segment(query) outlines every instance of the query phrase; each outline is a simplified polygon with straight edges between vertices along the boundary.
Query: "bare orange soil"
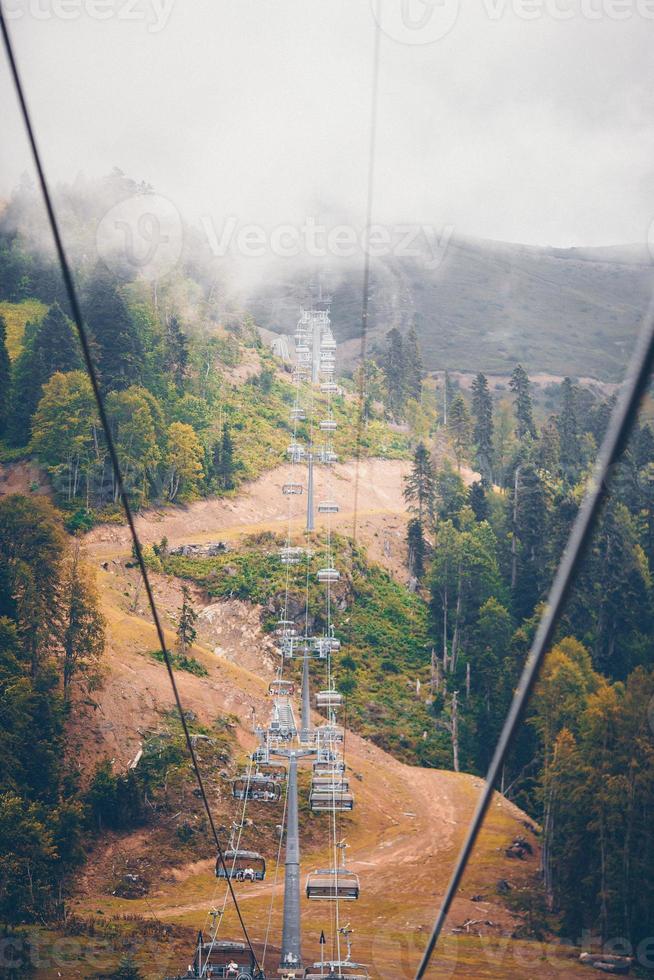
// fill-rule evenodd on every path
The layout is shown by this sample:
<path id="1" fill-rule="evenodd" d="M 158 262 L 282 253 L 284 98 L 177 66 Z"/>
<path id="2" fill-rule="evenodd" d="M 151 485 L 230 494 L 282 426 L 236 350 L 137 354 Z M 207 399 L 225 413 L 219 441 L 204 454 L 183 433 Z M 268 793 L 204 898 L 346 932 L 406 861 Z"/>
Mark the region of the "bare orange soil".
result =
<path id="1" fill-rule="evenodd" d="M 411 978 L 483 783 L 476 776 L 408 767 L 352 733 L 347 735 L 346 758 L 357 802 L 354 813 L 339 819 L 338 835 L 348 839 L 348 865 L 361 876 L 361 899 L 341 909 L 341 924 L 349 921 L 354 929 L 355 957 L 368 964 L 373 978 Z M 101 565 L 98 573 L 109 630 L 104 683 L 77 718 L 73 735 L 82 770 L 87 772 L 97 758 L 112 757 L 116 771 L 123 771 L 140 747 L 144 730 L 154 727 L 173 702 L 165 668 L 144 654 L 156 647 L 155 635 L 134 576 L 117 557 L 130 551 L 123 527 L 103 526 L 86 537 L 90 557 Z M 481 978 L 581 977 L 587 975 L 567 949 L 509 940 L 523 918 L 507 911 L 496 889 L 500 879 L 517 886 L 538 868 L 538 840 L 522 812 L 498 795 L 492 806 L 484 833 L 451 914 L 442 947 L 429 976 Z M 261 631 L 257 609 L 232 599 L 202 609 L 196 656 L 209 670 L 206 678 L 177 672 L 183 703 L 207 724 L 221 713 L 233 713 L 241 720 L 237 735 L 244 754 L 253 745 L 252 719 L 266 720 L 269 710 L 267 686 L 274 664 L 272 643 Z M 137 914 L 207 930 L 209 909 L 222 907 L 226 889 L 216 884 L 209 840 L 206 860 L 173 869 L 153 885 L 147 898 L 128 901 L 112 897 L 107 886 L 107 866 L 119 874 L 125 854 L 148 853 L 147 835 L 142 832 L 99 847 L 84 869 L 74 907 L 81 914 Z M 279 488 L 287 475 L 283 468 L 261 479 L 234 500 L 207 501 L 138 517 L 139 531 L 147 543 L 166 536 L 172 545 L 194 541 L 227 540 L 256 530 L 281 529 Z M 399 570 L 403 559 L 404 513 L 402 486 L 406 463 L 369 461 L 361 465 L 358 522 L 361 537 L 374 556 Z M 281 925 L 283 868 L 276 870 L 278 842 L 268 832 L 252 839 L 270 863 L 265 883 L 236 885 L 252 938 L 262 945 L 269 934 L 268 967 L 275 969 Z M 328 903 L 303 901 L 305 959 L 318 958 L 320 929 L 333 936 L 333 910 Z M 327 862 L 328 816 L 309 816 L 312 839 L 326 842 L 302 853 L 303 873 Z M 350 465 L 337 467 L 341 528 L 351 532 L 355 469 Z M 184 969 L 189 958 L 179 960 L 179 951 L 160 949 L 139 964 L 149 978 Z M 179 584 L 162 576 L 154 576 L 155 590 L 171 631 L 179 603 Z M 504 851 L 517 835 L 527 838 L 535 852 L 523 861 L 507 859 Z M 220 935 L 239 935 L 234 913 L 228 901 Z M 219 820 L 229 792 L 225 783 L 212 800 Z M 252 804 L 247 810 L 255 825 L 263 806 L 269 826 L 270 806 Z"/>

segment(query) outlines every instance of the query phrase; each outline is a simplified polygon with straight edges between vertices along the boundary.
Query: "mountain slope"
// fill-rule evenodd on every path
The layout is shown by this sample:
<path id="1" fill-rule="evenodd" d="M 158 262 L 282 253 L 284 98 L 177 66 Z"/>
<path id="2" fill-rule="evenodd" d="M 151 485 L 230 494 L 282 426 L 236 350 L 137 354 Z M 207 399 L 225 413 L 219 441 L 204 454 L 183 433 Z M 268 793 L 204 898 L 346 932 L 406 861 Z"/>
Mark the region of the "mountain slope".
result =
<path id="1" fill-rule="evenodd" d="M 374 350 L 391 326 L 406 329 L 415 322 L 427 368 L 505 373 L 520 360 L 528 371 L 596 377 L 602 380 L 620 380 L 637 326 L 648 306 L 652 287 L 652 264 L 646 248 L 555 249 L 452 238 L 437 262 L 431 262 L 428 253 L 413 257 L 391 256 L 372 262 L 369 346 Z M 340 264 L 323 277 L 324 286 L 332 295 L 332 318 L 342 366 L 351 367 L 360 352 L 361 276 L 355 265 Z M 249 303 L 259 325 L 279 332 L 292 333 L 299 303 L 307 302 L 307 276 L 291 272 L 269 281 Z"/>

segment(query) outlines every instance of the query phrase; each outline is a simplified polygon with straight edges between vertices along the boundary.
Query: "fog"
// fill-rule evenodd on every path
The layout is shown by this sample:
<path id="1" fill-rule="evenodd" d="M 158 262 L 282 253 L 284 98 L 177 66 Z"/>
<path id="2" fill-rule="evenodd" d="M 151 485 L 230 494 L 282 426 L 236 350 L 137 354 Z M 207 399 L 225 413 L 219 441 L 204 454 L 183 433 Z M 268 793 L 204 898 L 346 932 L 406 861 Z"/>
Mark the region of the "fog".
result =
<path id="1" fill-rule="evenodd" d="M 136 179 L 147 181 L 193 224 L 220 232 L 227 220 L 265 225 L 349 222 L 361 226 L 365 212 L 375 16 L 368 0 L 27 0 L 3 0 L 47 169 L 54 181 L 101 176 L 117 166 Z M 465 2 L 460 10 L 454 0 L 405 0 L 403 21 L 401 0 L 383 0 L 380 46 L 379 116 L 373 222 L 417 222 L 458 235 L 557 246 L 646 242 L 654 211 L 654 5 L 643 0 L 526 0 Z M 23 173 L 32 169 L 4 60 L 0 76 L 4 120 L 0 194 L 6 198 Z"/>

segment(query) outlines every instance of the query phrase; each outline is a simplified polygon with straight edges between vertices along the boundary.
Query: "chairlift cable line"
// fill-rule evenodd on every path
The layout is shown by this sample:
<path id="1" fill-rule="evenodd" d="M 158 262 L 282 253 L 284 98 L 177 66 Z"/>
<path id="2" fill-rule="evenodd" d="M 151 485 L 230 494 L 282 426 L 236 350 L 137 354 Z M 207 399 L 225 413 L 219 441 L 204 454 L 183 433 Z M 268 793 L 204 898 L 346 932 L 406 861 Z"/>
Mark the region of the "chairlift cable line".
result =
<path id="1" fill-rule="evenodd" d="M 367 239 L 364 254 L 362 286 L 361 325 L 361 337 L 359 371 L 358 411 L 356 429 L 355 470 L 352 539 L 356 543 L 361 454 L 364 423 L 366 392 L 366 374 L 365 363 L 367 352 L 367 341 L 369 310 L 370 268 L 370 257 Z M 365 235 L 369 236 L 372 220 L 377 140 L 381 34 L 381 8 L 382 0 L 374 0 L 374 26 L 369 136 Z"/>
<path id="2" fill-rule="evenodd" d="M 501 770 L 538 678 L 542 663 L 553 637 L 555 629 L 591 538 L 607 492 L 612 468 L 618 461 L 625 447 L 637 417 L 641 400 L 647 390 L 654 362 L 654 303 L 650 302 L 618 399 L 614 407 L 595 465 L 557 570 L 526 663 L 489 767 L 484 787 L 437 916 L 431 935 L 414 979 L 421 980 L 429 964 L 486 816 Z"/>
<path id="3" fill-rule="evenodd" d="M 142 576 L 157 635 L 161 648 L 192 764 L 220 862 L 227 874 L 224 855 L 193 745 L 156 604 L 123 478 L 120 465 L 96 371 L 76 289 L 64 245 L 44 169 L 5 17 L 3 5 L 0 0 L 0 28 L 13 82 L 45 205 L 66 292 L 96 403 L 120 497 L 131 535 L 137 562 Z M 230 891 L 243 933 L 258 974 L 260 969 L 235 892 L 230 881 Z"/>
<path id="4" fill-rule="evenodd" d="M 238 836 L 234 844 L 233 827 L 230 836 L 230 846 L 233 851 L 230 874 L 228 878 L 228 884 L 235 871 L 245 818 L 254 760 L 250 758 L 247 771 L 246 789 L 241 810 L 241 818 L 238 831 Z M 202 977 L 210 962 L 211 955 L 215 947 L 219 930 L 223 922 L 229 896 L 229 888 L 226 887 L 219 919 L 212 936 L 210 947 L 201 971 Z M 213 890 L 211 906 L 217 891 L 217 883 Z M 211 912 L 207 912 L 207 919 L 211 916 Z"/>
<path id="5" fill-rule="evenodd" d="M 278 847 L 275 874 L 270 899 L 262 959 L 262 969 L 265 968 L 265 964 L 271 926 L 272 914 L 276 889 L 281 861 L 281 854 L 284 838 L 284 833 L 286 825 L 287 806 L 288 798 L 288 783 L 286 782 L 285 786 L 284 805 L 281 826 L 281 830 Z"/>

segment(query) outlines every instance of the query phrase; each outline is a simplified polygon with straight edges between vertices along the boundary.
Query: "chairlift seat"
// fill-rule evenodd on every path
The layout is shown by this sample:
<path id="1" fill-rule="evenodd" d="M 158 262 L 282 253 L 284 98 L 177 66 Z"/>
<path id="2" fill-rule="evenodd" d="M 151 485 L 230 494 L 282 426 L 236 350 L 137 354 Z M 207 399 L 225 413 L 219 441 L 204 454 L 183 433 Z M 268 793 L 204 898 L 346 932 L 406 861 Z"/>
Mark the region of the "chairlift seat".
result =
<path id="1" fill-rule="evenodd" d="M 329 869 L 315 870 L 308 875 L 306 882 L 306 895 L 309 900 L 358 900 L 360 891 L 360 885 L 358 875 L 343 868 Z"/>
<path id="2" fill-rule="evenodd" d="M 341 572 L 331 567 L 320 569 L 317 573 L 317 578 L 319 582 L 328 583 L 334 583 L 339 581 Z"/>
<path id="3" fill-rule="evenodd" d="M 265 879 L 266 869 L 265 859 L 257 852 L 253 851 L 233 849 L 224 852 L 224 866 L 218 857 L 216 865 L 216 874 L 218 878 L 242 881 L 261 881 Z"/>
<path id="4" fill-rule="evenodd" d="M 354 794 L 348 791 L 337 793 L 322 789 L 320 790 L 312 790 L 310 794 L 310 802 L 311 810 L 316 813 L 327 812 L 349 812 L 353 810 L 354 806 Z"/>

